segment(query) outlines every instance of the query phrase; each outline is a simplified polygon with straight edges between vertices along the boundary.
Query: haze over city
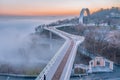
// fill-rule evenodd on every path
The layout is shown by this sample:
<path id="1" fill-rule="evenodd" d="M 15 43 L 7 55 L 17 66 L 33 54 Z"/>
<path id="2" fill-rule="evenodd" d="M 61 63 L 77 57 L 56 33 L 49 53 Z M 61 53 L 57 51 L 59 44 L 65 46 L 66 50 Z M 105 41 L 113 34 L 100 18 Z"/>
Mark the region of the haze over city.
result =
<path id="1" fill-rule="evenodd" d="M 29 16 L 44 15 L 78 15 L 81 9 L 85 7 L 89 7 L 89 10 L 90 8 L 91 12 L 93 12 L 101 8 L 109 8 L 113 6 L 116 7 L 120 7 L 120 0 L 35 0 L 37 1 L 33 0 L 0 0 L 0 15 L 17 15 L 21 16 L 19 15 Z"/>

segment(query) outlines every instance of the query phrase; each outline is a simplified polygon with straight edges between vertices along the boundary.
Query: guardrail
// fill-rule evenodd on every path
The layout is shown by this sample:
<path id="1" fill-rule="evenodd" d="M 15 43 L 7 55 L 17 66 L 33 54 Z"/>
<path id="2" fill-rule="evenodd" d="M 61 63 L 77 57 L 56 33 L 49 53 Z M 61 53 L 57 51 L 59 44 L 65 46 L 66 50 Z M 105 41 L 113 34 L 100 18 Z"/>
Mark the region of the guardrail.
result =
<path id="1" fill-rule="evenodd" d="M 63 25 L 53 26 L 57 28 L 67 26 L 75 26 L 77 24 L 61 24 Z"/>
<path id="2" fill-rule="evenodd" d="M 52 29 L 44 28 L 47 30 L 51 31 L 56 34 L 60 36 L 66 40 L 65 42 L 55 55 L 50 61 L 40 74 L 35 80 L 44 80 L 45 77 L 47 77 L 47 74 L 52 66 L 53 66 L 56 60 L 62 51 L 67 45 L 68 47 L 69 41 L 69 39 L 61 34 L 55 31 L 50 30 Z"/>

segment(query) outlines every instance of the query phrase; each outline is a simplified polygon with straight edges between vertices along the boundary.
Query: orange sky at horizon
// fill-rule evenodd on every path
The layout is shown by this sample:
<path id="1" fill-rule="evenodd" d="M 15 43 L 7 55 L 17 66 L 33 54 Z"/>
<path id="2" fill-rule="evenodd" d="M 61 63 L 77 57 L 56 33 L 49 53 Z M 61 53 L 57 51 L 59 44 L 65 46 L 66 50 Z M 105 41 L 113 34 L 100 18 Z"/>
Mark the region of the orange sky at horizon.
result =
<path id="1" fill-rule="evenodd" d="M 35 10 L 31 11 L 33 10 L 30 11 L 26 10 L 18 11 L 14 12 L 16 11 L 11 12 L 9 11 L 1 14 L 1 13 L 0 11 L 0 15 L 5 15 L 18 16 L 46 16 L 51 15 L 52 16 L 57 15 L 55 16 L 60 15 L 79 15 L 81 10 L 82 9 L 78 10 L 58 10 L 60 11 L 56 10 L 52 10 L 42 11 L 40 12 L 39 10 Z M 90 13 L 92 13 L 96 11 L 100 10 L 100 8 L 96 8 L 92 9 L 88 9 L 90 10 Z M 9 12 L 10 12 L 10 13 L 9 14 Z"/>
<path id="2" fill-rule="evenodd" d="M 9 10 L 8 13 L 2 13 L 5 15 L 24 15 L 22 16 L 26 15 L 30 16 L 39 15 L 37 16 L 42 15 L 78 15 L 80 12 L 80 10 L 58 10 L 60 11 L 56 10 L 49 10 L 45 11 L 33 10 L 34 11 L 30 10 L 32 11 L 23 10 L 22 12 L 20 11 L 15 11 L 17 12 L 14 11 L 10 13 L 9 14 Z M 92 10 L 92 12 L 93 12 L 93 11 Z"/>
<path id="3" fill-rule="evenodd" d="M 52 15 L 79 15 L 80 12 L 82 8 L 89 8 L 91 13 L 96 11 L 100 9 L 101 8 L 105 8 L 103 9 L 107 8 L 116 7 L 120 7 L 120 0 L 103 0 L 99 1 L 93 0 L 89 0 L 91 2 L 88 2 L 88 0 L 66 0 L 67 1 L 61 0 L 62 1 L 58 0 L 51 0 L 51 2 L 47 0 L 42 1 L 42 0 L 37 1 L 37 2 L 33 0 L 26 1 L 22 0 L 17 2 L 14 0 L 8 1 L 10 0 L 0 0 L 0 15 L 12 15 L 31 16 Z M 106 5 L 107 4 L 109 5 Z"/>

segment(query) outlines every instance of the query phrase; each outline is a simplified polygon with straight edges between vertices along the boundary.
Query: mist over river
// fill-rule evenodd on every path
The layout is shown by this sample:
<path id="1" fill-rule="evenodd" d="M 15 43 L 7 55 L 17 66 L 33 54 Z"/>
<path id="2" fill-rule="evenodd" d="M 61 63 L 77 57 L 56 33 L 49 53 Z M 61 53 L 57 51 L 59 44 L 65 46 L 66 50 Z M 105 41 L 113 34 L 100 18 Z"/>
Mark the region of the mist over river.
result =
<path id="1" fill-rule="evenodd" d="M 0 19 L 0 73 L 17 74 L 34 75 L 35 75 L 42 70 L 49 61 L 54 55 L 64 42 L 63 40 L 59 40 L 55 39 L 51 40 L 48 38 L 42 38 L 42 37 L 37 35 L 33 35 L 31 36 L 30 34 L 35 32 L 35 27 L 39 26 L 41 24 L 48 24 L 55 21 L 60 20 L 67 18 L 71 18 L 72 17 L 67 17 L 63 16 L 59 17 L 54 16 L 36 17 L 13 17 L 1 16 Z M 33 37 L 35 40 L 35 42 L 32 41 Z M 52 50 L 51 48 L 52 45 Z"/>

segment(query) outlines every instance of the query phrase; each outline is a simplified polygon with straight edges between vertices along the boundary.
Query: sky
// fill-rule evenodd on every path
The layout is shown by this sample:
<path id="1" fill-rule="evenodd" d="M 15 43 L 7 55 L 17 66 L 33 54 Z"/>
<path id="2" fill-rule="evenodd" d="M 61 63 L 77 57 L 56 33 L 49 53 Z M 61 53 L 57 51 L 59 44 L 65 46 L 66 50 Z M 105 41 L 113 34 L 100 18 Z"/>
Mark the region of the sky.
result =
<path id="1" fill-rule="evenodd" d="M 27 16 L 32 15 L 75 15 L 79 14 L 81 9 L 84 8 L 89 8 L 91 12 L 93 12 L 101 8 L 119 7 L 120 7 L 120 0 L 0 0 L 0 15 L 29 15 Z"/>

